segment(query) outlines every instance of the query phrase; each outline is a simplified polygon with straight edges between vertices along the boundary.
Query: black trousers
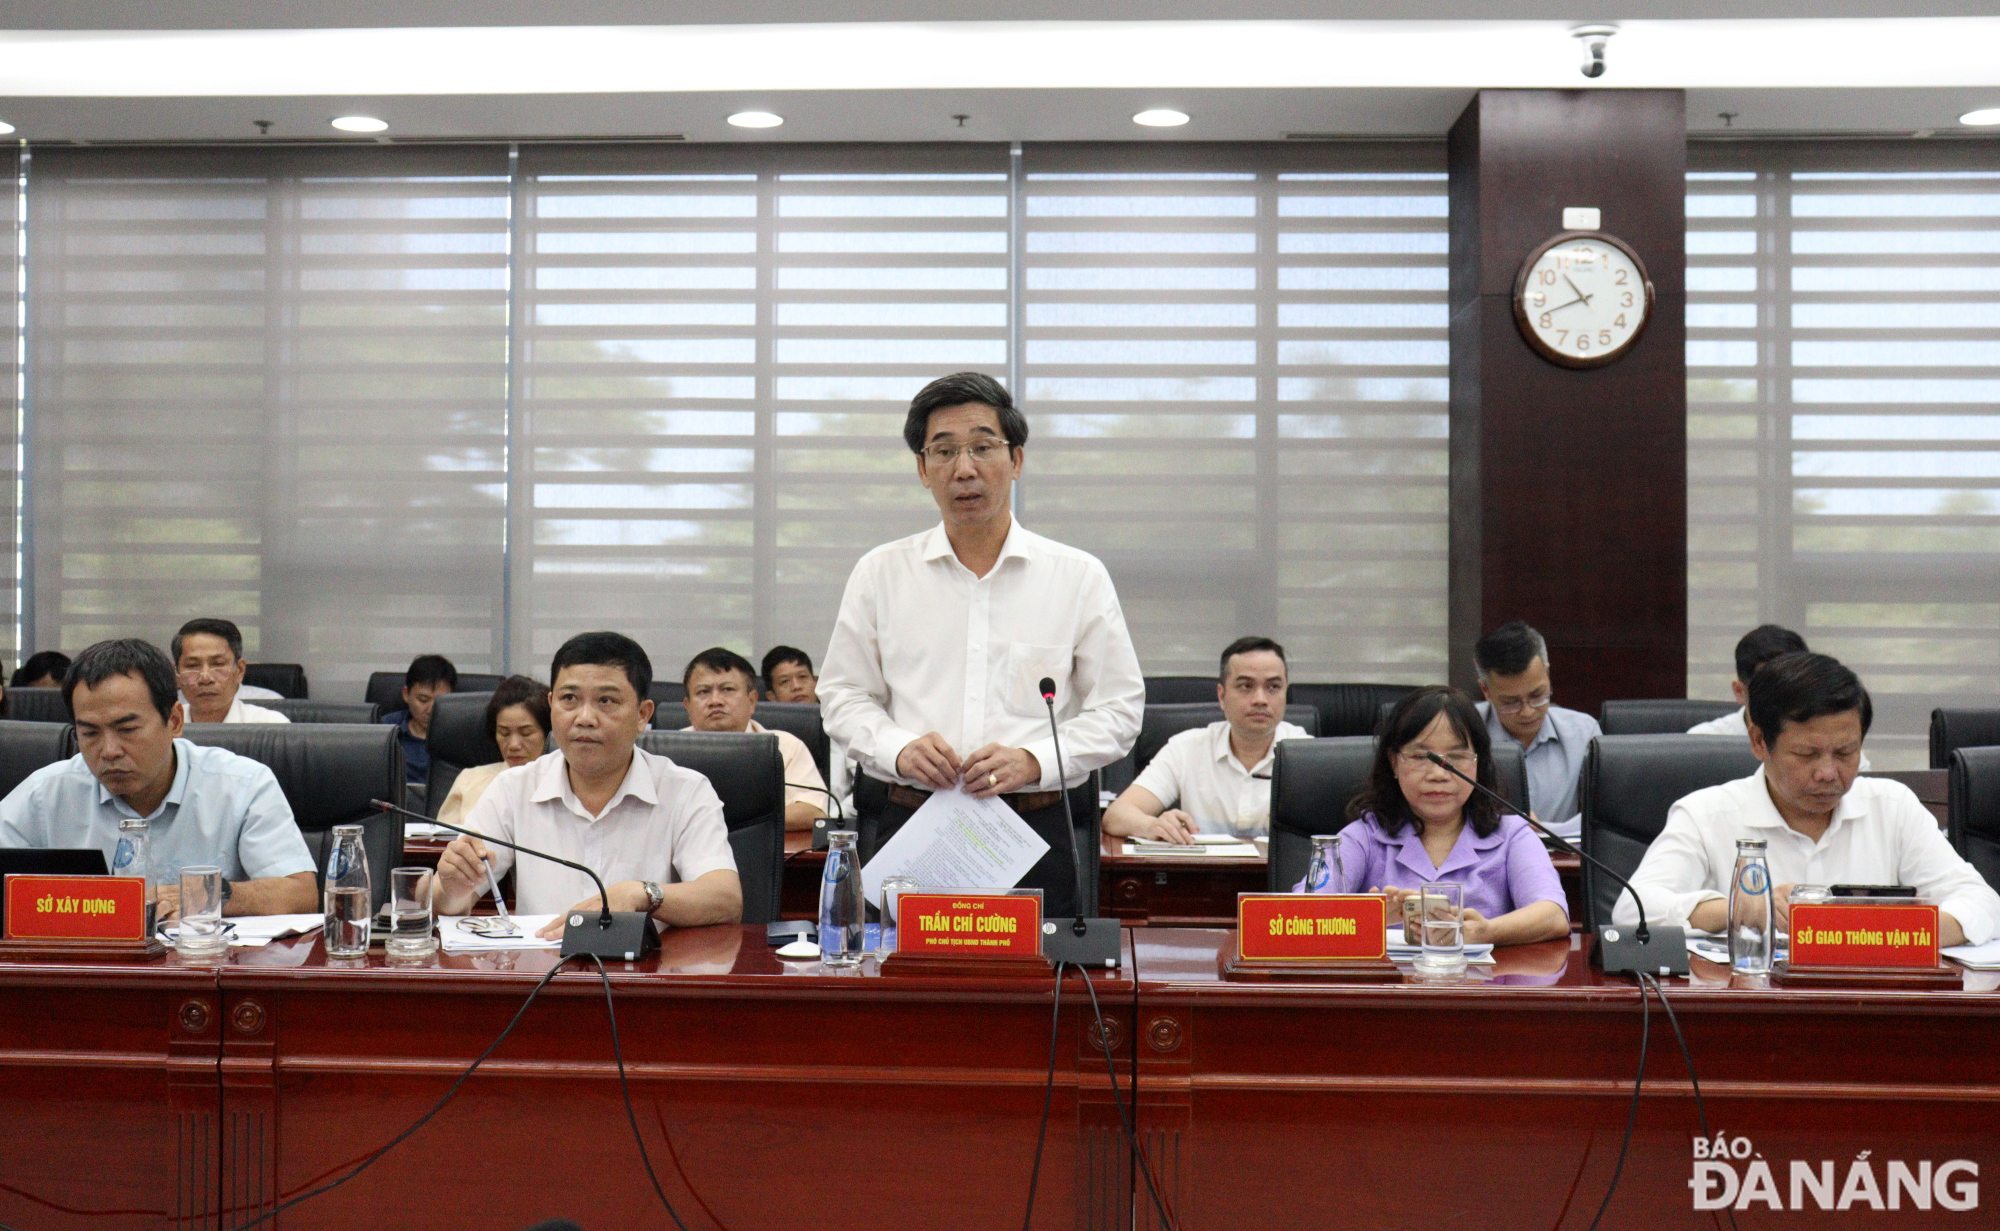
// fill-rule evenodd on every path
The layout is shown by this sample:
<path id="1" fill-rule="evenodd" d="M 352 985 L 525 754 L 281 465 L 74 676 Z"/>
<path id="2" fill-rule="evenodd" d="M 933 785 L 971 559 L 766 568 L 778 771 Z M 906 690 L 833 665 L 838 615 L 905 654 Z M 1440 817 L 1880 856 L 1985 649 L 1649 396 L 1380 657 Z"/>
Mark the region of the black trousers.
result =
<path id="1" fill-rule="evenodd" d="M 1021 881 L 1019 886 L 1042 890 L 1044 918 L 1070 917 L 1078 913 L 1075 866 L 1071 857 L 1069 839 L 1063 834 L 1067 824 L 1064 805 L 1060 802 L 1020 817 L 1050 848 Z M 887 800 L 885 786 L 864 778 L 856 790 L 857 810 L 861 811 L 858 846 L 864 864 L 906 823 L 914 811 Z M 1080 833 L 1077 837 L 1078 850 L 1085 855 L 1085 878 L 1095 873 L 1097 863 L 1085 846 L 1096 841 L 1097 803 L 1090 780 L 1068 792 Z M 864 807 L 864 798 L 875 806 Z"/>

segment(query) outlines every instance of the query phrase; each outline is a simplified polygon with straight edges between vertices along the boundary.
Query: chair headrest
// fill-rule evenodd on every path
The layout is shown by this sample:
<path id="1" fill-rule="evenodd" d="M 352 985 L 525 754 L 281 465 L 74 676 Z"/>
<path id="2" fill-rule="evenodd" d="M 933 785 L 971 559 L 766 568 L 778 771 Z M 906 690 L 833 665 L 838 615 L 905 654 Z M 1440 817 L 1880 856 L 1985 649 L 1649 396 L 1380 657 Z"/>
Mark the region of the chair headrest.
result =
<path id="1" fill-rule="evenodd" d="M 1346 824 L 1345 807 L 1365 784 L 1375 755 L 1374 739 L 1368 735 L 1283 741 L 1276 745 L 1273 773 L 1271 823 L 1274 833 L 1281 829 L 1307 837 L 1323 833 L 1338 833 Z"/>
<path id="2" fill-rule="evenodd" d="M 1935 769 L 1949 768 L 1951 752 L 1961 748 L 2000 745 L 2000 708 L 1941 708 L 1932 710 L 1930 733 L 1930 766 Z"/>
<path id="3" fill-rule="evenodd" d="M 1685 734 L 1690 727 L 1734 712 L 1740 707 L 1734 702 L 1727 702 L 1670 698 L 1606 700 L 1600 710 L 1602 732 L 1607 735 Z"/>
<path id="4" fill-rule="evenodd" d="M 1289 690 L 1289 701 L 1295 705 L 1310 705 L 1318 711 L 1320 717 L 1319 736 L 1356 736 L 1374 734 L 1384 705 L 1392 706 L 1416 689 L 1411 685 L 1360 683 L 1293 683 Z"/>
<path id="5" fill-rule="evenodd" d="M 10 720 L 0 722 L 0 797 L 11 791 L 24 779 L 45 766 L 66 760 L 75 754 L 74 728 L 65 723 Z"/>
<path id="6" fill-rule="evenodd" d="M 723 802 L 726 823 L 732 831 L 776 818 L 781 825 L 784 811 L 783 764 L 776 737 L 767 733 L 726 733 L 683 730 L 649 730 L 640 732 L 638 746 L 706 776 Z"/>
<path id="7" fill-rule="evenodd" d="M 431 757 L 462 768 L 494 763 L 502 759 L 498 746 L 485 729 L 484 718 L 493 693 L 464 691 L 441 695 L 435 700 L 425 742 Z"/>
<path id="8" fill-rule="evenodd" d="M 292 808 L 300 829 L 315 830 L 379 814 L 371 800 L 400 801 L 405 769 L 397 728 L 384 725 L 285 724 L 188 724 L 184 736 L 199 745 L 222 748 L 260 762 L 271 769 Z"/>
<path id="9" fill-rule="evenodd" d="M 1580 791 L 1586 834 L 1594 830 L 1648 843 L 1658 836 L 1674 803 L 1694 791 L 1739 779 L 1755 772 L 1759 764 L 1746 741 L 1726 740 L 1710 736 L 1658 734 L 1597 737 L 1587 755 Z"/>
<path id="10" fill-rule="evenodd" d="M 6 718 L 25 721 L 70 723 L 72 719 L 59 688 L 44 687 L 34 688 L 25 687 L 19 688 L 7 687 L 4 696 L 4 713 Z"/>
<path id="11" fill-rule="evenodd" d="M 372 703 L 337 702 L 286 698 L 274 700 L 267 699 L 253 702 L 262 707 L 283 714 L 293 723 L 363 725 L 375 723 L 379 718 L 379 708 Z"/>

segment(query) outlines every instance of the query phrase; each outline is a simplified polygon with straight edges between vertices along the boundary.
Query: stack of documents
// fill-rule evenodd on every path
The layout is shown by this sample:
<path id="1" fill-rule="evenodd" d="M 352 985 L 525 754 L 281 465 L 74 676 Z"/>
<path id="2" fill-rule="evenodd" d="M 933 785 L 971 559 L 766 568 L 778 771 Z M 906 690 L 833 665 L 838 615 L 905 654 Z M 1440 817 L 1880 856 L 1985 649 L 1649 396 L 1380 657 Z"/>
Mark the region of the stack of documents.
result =
<path id="1" fill-rule="evenodd" d="M 320 913 L 233 917 L 224 920 L 231 947 L 259 947 L 269 944 L 272 940 L 307 935 L 324 927 L 324 915 Z M 161 925 L 158 930 L 162 939 L 171 945 L 178 939 L 179 921 L 170 921 Z"/>
<path id="2" fill-rule="evenodd" d="M 1125 853 L 1129 855 L 1218 857 L 1258 859 L 1262 855 L 1253 842 L 1238 839 L 1229 835 L 1196 834 L 1192 843 L 1180 844 L 1134 837 L 1125 841 Z"/>
<path id="3" fill-rule="evenodd" d="M 520 935 L 508 937 L 492 937 L 480 935 L 459 926 L 459 916 L 438 919 L 438 934 L 442 948 L 447 952 L 457 953 L 531 949 L 555 949 L 560 947 L 562 938 L 541 939 L 535 934 L 559 916 L 555 914 L 515 914 L 511 917 Z"/>
<path id="4" fill-rule="evenodd" d="M 1942 955 L 1968 968 L 1976 970 L 2000 970 L 2000 940 L 1994 940 L 1978 945 L 1961 945 L 1941 949 Z"/>
<path id="5" fill-rule="evenodd" d="M 1389 928 L 1387 935 L 1388 947 L 1388 957 L 1393 961 L 1414 961 L 1422 952 L 1422 945 L 1409 943 L 1405 940 L 1403 928 L 1398 924 Z M 1493 944 L 1465 944 L 1464 949 L 1469 965 L 1494 965 Z"/>

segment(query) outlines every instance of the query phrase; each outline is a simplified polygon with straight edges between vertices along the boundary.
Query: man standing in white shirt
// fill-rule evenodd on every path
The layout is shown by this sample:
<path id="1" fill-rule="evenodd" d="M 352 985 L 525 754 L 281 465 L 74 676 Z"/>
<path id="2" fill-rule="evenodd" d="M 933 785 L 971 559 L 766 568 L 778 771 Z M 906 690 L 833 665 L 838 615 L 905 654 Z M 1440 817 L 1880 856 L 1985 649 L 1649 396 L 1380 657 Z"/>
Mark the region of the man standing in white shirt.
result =
<path id="1" fill-rule="evenodd" d="M 1738 711 L 1689 727 L 1687 734 L 1726 735 L 1741 739 L 1748 739 L 1747 707 L 1749 683 L 1758 670 L 1768 663 L 1786 654 L 1806 652 L 1810 649 L 1799 633 L 1774 624 L 1765 624 L 1750 631 L 1738 641 L 1734 654 L 1737 679 L 1731 683 L 1732 694 L 1739 705 Z"/>
<path id="2" fill-rule="evenodd" d="M 1244 838 L 1268 835 L 1272 769 L 1277 741 L 1311 737 L 1302 727 L 1283 721 L 1289 682 L 1283 646 L 1267 637 L 1244 637 L 1222 651 L 1217 692 L 1224 720 L 1173 735 L 1105 813 L 1105 832 L 1187 844 L 1196 833 L 1228 834 Z"/>
<path id="3" fill-rule="evenodd" d="M 180 690 L 186 706 L 188 723 L 289 723 L 287 716 L 267 708 L 246 703 L 239 694 L 248 664 L 243 660 L 243 637 L 237 625 L 225 619 L 197 618 L 184 624 L 172 641 L 172 653 Z"/>
<path id="4" fill-rule="evenodd" d="M 748 659 L 724 647 L 713 647 L 694 656 L 683 671 L 684 705 L 693 730 L 731 733 L 769 733 L 776 737 L 782 759 L 787 832 L 810 831 L 816 819 L 826 814 L 827 789 L 807 745 L 790 731 L 768 729 L 755 720 L 758 679 Z"/>
<path id="5" fill-rule="evenodd" d="M 913 399 L 904 432 L 920 480 L 941 510 L 941 526 L 870 550 L 850 575 L 818 688 L 828 733 L 868 775 L 889 785 L 887 807 L 862 821 L 863 858 L 891 836 L 931 792 L 961 786 L 974 797 L 1001 797 L 1051 848 L 1020 882 L 1043 892 L 1045 916 L 1069 915 L 1079 910 L 1062 797 L 1067 788 L 1078 816 L 1091 817 L 1095 804 L 1085 787 L 1091 772 L 1124 756 L 1138 736 L 1144 698 L 1143 679 L 1112 581 L 1096 557 L 1029 532 L 1011 517 L 1011 487 L 1022 471 L 1028 423 L 1000 383 L 981 373 L 962 373 L 934 380 Z M 1039 680 L 1053 679 L 1066 780 L 1060 779 Z"/>
<path id="6" fill-rule="evenodd" d="M 555 751 L 499 774 L 467 815 L 464 826 L 580 863 L 602 876 L 614 912 L 644 911 L 664 925 L 688 927 L 741 920 L 741 887 L 718 796 L 706 777 L 635 746 L 652 715 L 650 660 L 635 641 L 614 632 L 591 632 L 572 637 L 553 656 L 550 701 Z M 517 864 L 516 905 L 522 914 L 558 914 L 542 933 L 544 939 L 561 935 L 564 915 L 601 906 L 589 876 L 550 861 L 460 835 L 440 855 L 434 904 L 440 915 L 466 914 L 488 886 L 488 864 L 496 877 Z"/>
<path id="7" fill-rule="evenodd" d="M 1647 906 L 1650 922 L 1720 933 L 1728 924 L 1728 888 L 1739 839 L 1765 840 L 1779 928 L 1788 927 L 1790 895 L 1795 885 L 1878 884 L 1910 886 L 1939 906 L 1941 944 L 1984 943 L 2000 928 L 2000 895 L 1949 845 L 1933 817 L 1907 786 L 1886 779 L 1858 777 L 1863 739 L 1872 721 L 1872 702 L 1855 674 L 1825 654 L 1796 653 L 1773 660 L 1754 673 L 1747 689 L 1750 744 L 1762 767 L 1748 778 L 1698 791 L 1677 802 L 1631 880 Z M 1629 926 L 1638 920 L 1631 893 L 1619 896 L 1613 919 Z"/>

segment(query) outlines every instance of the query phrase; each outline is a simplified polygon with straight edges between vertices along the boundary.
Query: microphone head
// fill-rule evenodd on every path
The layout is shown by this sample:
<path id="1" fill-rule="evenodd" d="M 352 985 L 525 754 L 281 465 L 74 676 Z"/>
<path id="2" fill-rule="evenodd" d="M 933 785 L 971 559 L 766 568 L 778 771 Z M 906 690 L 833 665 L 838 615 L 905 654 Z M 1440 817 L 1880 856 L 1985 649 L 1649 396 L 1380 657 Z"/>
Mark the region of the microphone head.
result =
<path id="1" fill-rule="evenodd" d="M 1425 759 L 1434 764 L 1441 766 L 1446 766 L 1446 763 L 1440 754 L 1431 750 L 1425 750 Z"/>
<path id="2" fill-rule="evenodd" d="M 1043 677 L 1040 681 L 1039 686 L 1042 697 L 1045 701 L 1053 701 L 1056 693 L 1056 686 L 1052 677 Z"/>

